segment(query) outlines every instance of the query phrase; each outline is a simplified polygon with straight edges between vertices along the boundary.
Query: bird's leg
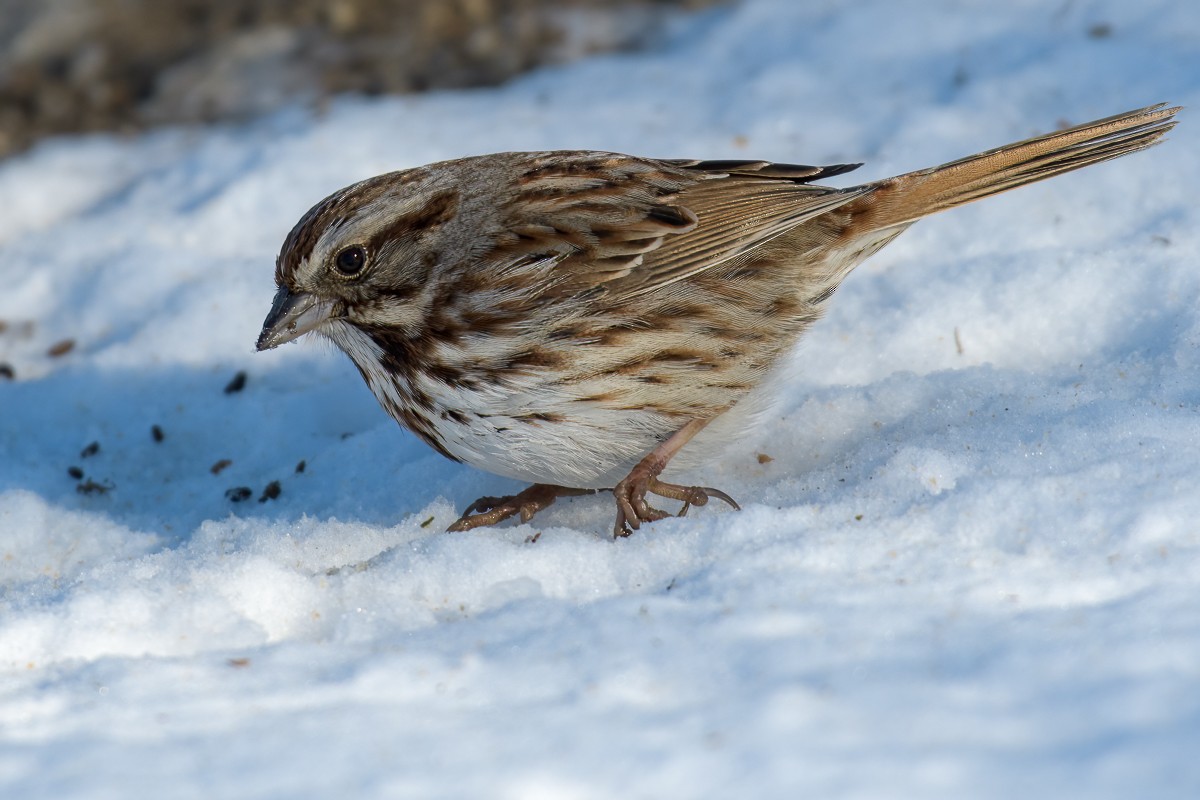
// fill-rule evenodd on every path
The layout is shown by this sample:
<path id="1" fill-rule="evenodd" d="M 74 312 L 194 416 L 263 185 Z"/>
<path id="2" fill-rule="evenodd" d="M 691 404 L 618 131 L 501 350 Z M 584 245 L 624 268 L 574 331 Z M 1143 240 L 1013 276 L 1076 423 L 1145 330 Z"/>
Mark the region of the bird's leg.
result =
<path id="1" fill-rule="evenodd" d="M 585 495 L 595 493 L 595 489 L 578 489 L 546 484 L 535 484 L 515 495 L 500 497 L 482 497 L 470 504 L 459 519 L 448 527 L 447 531 L 452 532 L 468 531 L 478 527 L 490 526 L 519 514 L 521 522 L 527 522 L 539 511 L 552 505 L 558 497 Z"/>
<path id="2" fill-rule="evenodd" d="M 684 504 L 677 516 L 684 516 L 692 505 L 703 507 L 711 497 L 715 497 L 740 510 L 738 504 L 726 493 L 709 487 L 685 486 L 661 482 L 657 479 L 672 457 L 710 421 L 697 419 L 687 423 L 643 458 L 613 490 L 617 506 L 617 515 L 613 533 L 617 537 L 628 536 L 644 522 L 655 521 L 670 515 L 652 507 L 646 502 L 646 494 L 650 493 L 680 501 Z"/>

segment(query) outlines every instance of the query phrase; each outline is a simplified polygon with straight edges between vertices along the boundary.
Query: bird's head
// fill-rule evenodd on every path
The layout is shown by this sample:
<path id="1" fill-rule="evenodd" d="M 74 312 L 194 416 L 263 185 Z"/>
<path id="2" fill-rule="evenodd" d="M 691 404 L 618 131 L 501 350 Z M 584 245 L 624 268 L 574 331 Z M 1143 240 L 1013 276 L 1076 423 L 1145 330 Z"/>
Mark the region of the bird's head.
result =
<path id="1" fill-rule="evenodd" d="M 440 255 L 434 238 L 443 224 L 455 217 L 460 195 L 456 188 L 424 168 L 384 175 L 349 186 L 315 205 L 290 232 L 277 259 L 275 273 L 277 292 L 256 344 L 259 351 L 273 348 L 313 331 L 332 337 L 336 326 L 348 324 L 361 328 L 416 329 L 425 313 L 419 298 Z"/>

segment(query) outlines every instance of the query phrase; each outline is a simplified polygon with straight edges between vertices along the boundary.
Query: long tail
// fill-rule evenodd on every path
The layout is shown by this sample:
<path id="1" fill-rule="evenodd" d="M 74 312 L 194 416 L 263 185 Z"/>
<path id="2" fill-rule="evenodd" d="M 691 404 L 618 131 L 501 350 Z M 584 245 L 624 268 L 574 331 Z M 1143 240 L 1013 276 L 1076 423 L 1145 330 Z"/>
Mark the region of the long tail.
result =
<path id="1" fill-rule="evenodd" d="M 1152 146 L 1175 125 L 1174 115 L 1181 108 L 1158 104 L 990 150 L 936 167 L 906 174 L 878 182 L 875 191 L 854 203 L 858 223 L 877 230 L 907 224 L 927 215 L 1099 162 L 1117 158 Z"/>

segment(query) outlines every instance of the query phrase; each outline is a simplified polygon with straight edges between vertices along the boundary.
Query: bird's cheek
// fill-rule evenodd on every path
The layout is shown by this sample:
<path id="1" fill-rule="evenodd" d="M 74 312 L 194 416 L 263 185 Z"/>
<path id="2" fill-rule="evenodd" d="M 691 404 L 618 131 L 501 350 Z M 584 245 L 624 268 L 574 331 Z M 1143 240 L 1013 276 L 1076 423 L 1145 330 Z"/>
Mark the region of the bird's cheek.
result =
<path id="1" fill-rule="evenodd" d="M 368 308 L 359 309 L 354 316 L 359 323 L 369 327 L 388 327 L 410 332 L 421 327 L 423 316 L 418 308 L 412 303 L 394 299 L 390 299 L 386 301 L 373 304 Z"/>

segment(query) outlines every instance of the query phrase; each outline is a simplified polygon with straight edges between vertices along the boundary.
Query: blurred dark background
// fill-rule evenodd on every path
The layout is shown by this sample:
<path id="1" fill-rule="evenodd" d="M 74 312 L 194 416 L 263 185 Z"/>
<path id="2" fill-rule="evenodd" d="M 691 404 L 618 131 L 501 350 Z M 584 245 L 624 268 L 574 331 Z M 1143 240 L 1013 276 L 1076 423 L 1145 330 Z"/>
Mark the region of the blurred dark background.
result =
<path id="1" fill-rule="evenodd" d="M 597 52 L 639 48 L 653 41 L 674 18 L 721 0 L 0 0 L 0 158 L 22 150 L 46 135 L 96 131 L 136 131 L 150 125 L 248 118 L 294 102 L 316 103 L 336 93 L 378 94 L 493 85 L 537 66 L 562 63 Z"/>

